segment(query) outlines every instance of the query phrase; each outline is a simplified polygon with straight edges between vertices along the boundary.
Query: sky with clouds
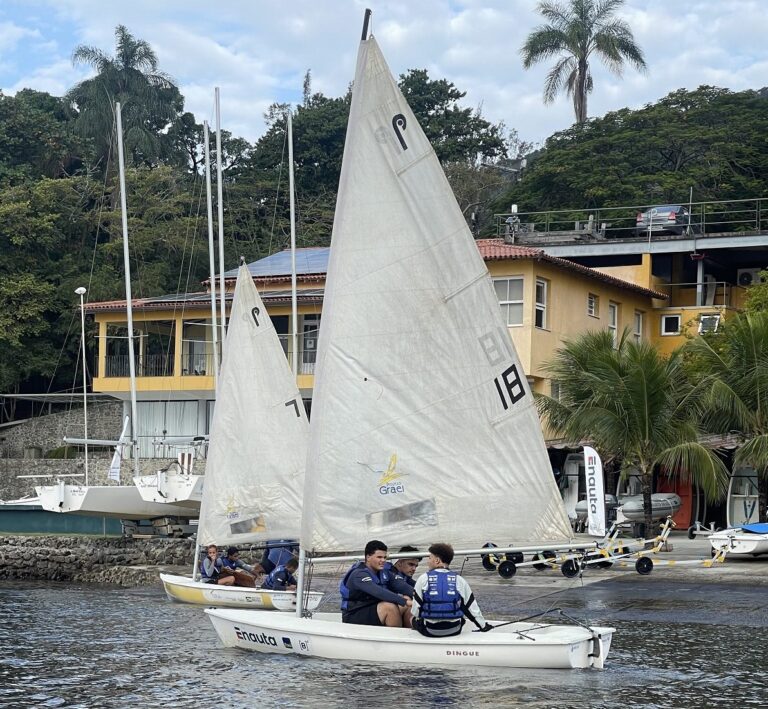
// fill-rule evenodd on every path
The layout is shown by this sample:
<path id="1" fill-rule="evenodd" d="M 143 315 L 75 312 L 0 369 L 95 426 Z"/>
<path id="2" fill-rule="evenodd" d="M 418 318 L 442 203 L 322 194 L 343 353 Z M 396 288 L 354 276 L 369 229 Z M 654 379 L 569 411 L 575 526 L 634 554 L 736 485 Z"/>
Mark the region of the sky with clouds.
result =
<path id="1" fill-rule="evenodd" d="M 161 69 L 173 77 L 198 121 L 213 119 L 213 87 L 221 88 L 222 127 L 254 142 L 264 131 L 263 111 L 274 101 L 300 102 L 304 72 L 312 70 L 312 89 L 331 96 L 342 96 L 353 76 L 355 58 L 365 6 L 373 9 L 372 29 L 394 74 L 425 67 L 433 79 L 446 78 L 467 93 L 464 104 L 481 108 L 486 119 L 516 129 L 523 140 L 538 142 L 573 123 L 572 105 L 565 96 L 547 107 L 542 104 L 542 86 L 551 61 L 525 71 L 518 52 L 528 33 L 543 20 L 536 12 L 537 0 L 220 0 L 216 3 L 193 0 L 0 0 L 0 89 L 8 96 L 25 87 L 60 95 L 90 74 L 88 68 L 71 64 L 73 47 L 84 43 L 114 54 L 114 28 L 123 23 L 135 37 L 148 41 L 157 53 Z M 589 103 L 590 117 L 624 107 L 642 107 L 677 89 L 709 84 L 736 90 L 755 89 L 768 85 L 768 0 L 628 0 L 618 14 L 629 23 L 646 57 L 648 72 L 641 75 L 629 66 L 620 80 L 597 63 L 592 66 L 595 88 Z"/>

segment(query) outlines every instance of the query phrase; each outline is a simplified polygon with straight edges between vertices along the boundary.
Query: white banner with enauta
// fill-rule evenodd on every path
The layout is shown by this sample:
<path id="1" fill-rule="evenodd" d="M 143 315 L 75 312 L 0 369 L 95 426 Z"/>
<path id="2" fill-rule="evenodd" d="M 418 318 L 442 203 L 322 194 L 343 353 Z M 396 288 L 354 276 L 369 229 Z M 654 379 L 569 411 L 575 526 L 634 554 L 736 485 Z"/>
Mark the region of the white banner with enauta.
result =
<path id="1" fill-rule="evenodd" d="M 588 534 L 603 537 L 606 533 L 606 521 L 604 488 L 602 462 L 598 454 L 592 447 L 584 446 L 584 453 L 585 471 L 588 512 Z"/>

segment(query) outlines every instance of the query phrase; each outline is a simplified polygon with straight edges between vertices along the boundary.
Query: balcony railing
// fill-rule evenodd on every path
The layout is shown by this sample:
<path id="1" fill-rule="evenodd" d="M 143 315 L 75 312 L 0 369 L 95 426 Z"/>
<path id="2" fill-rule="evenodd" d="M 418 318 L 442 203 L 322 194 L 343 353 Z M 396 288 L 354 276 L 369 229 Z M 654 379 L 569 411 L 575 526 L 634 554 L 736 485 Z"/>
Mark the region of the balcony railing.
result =
<path id="1" fill-rule="evenodd" d="M 742 306 L 746 288 L 723 281 L 708 280 L 703 282 L 686 282 L 654 285 L 654 290 L 667 294 L 669 299 L 665 302 L 664 307 L 687 308 L 737 308 Z"/>
<path id="2" fill-rule="evenodd" d="M 213 354 L 191 353 L 182 354 L 182 376 L 213 376 L 215 363 Z"/>
<path id="3" fill-rule="evenodd" d="M 721 234 L 750 234 L 768 232 L 768 197 L 753 199 L 703 202 L 673 201 L 659 201 L 652 205 L 609 207 L 597 209 L 568 209 L 547 211 L 495 214 L 496 234 L 513 243 L 541 243 L 567 241 L 588 241 L 614 238 L 619 239 L 634 238 L 652 240 L 677 236 L 683 238 Z M 680 204 L 690 210 L 690 219 L 686 218 L 683 223 L 674 225 L 675 233 L 661 233 L 659 224 L 654 224 L 652 233 L 637 228 L 637 215 L 655 206 L 666 204 Z"/>
<path id="4" fill-rule="evenodd" d="M 162 377 L 174 375 L 173 354 L 143 355 L 135 357 L 135 364 L 136 376 L 149 377 Z M 106 357 L 104 377 L 130 377 L 129 355 L 113 355 Z"/>

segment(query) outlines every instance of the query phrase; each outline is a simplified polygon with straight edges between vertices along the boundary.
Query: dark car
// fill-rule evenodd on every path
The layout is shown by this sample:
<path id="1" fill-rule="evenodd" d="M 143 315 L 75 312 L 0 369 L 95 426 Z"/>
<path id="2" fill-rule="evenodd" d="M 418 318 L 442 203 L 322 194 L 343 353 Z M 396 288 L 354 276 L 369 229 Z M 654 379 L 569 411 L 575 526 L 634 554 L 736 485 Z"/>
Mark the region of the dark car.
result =
<path id="1" fill-rule="evenodd" d="M 680 235 L 687 233 L 698 233 L 698 227 L 691 223 L 691 217 L 688 207 L 681 205 L 661 205 L 648 208 L 646 211 L 638 213 L 636 218 L 635 235 L 640 236 L 648 235 L 649 231 L 654 234 L 665 233 Z"/>

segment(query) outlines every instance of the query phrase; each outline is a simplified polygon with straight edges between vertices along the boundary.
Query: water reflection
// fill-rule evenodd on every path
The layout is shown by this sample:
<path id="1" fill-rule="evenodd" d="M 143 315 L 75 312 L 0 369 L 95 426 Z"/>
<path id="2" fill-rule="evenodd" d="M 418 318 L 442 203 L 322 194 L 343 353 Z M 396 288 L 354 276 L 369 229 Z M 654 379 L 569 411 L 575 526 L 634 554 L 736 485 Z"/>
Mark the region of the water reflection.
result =
<path id="1" fill-rule="evenodd" d="M 549 609 L 554 602 L 570 612 L 616 626 L 618 631 L 606 671 L 546 671 L 424 667 L 346 663 L 256 654 L 221 648 L 210 623 L 199 608 L 167 602 L 158 588 L 128 589 L 67 584 L 0 582 L 0 707 L 114 707 L 160 705 L 179 707 L 219 706 L 348 707 L 438 706 L 615 707 L 759 707 L 768 704 L 763 672 L 768 656 L 765 642 L 768 614 L 764 589 L 751 587 L 647 585 L 639 579 L 630 583 L 605 582 L 525 603 L 518 598 L 520 614 Z M 477 585 L 490 615 L 496 608 L 509 607 L 517 595 L 511 585 L 479 581 Z"/>

